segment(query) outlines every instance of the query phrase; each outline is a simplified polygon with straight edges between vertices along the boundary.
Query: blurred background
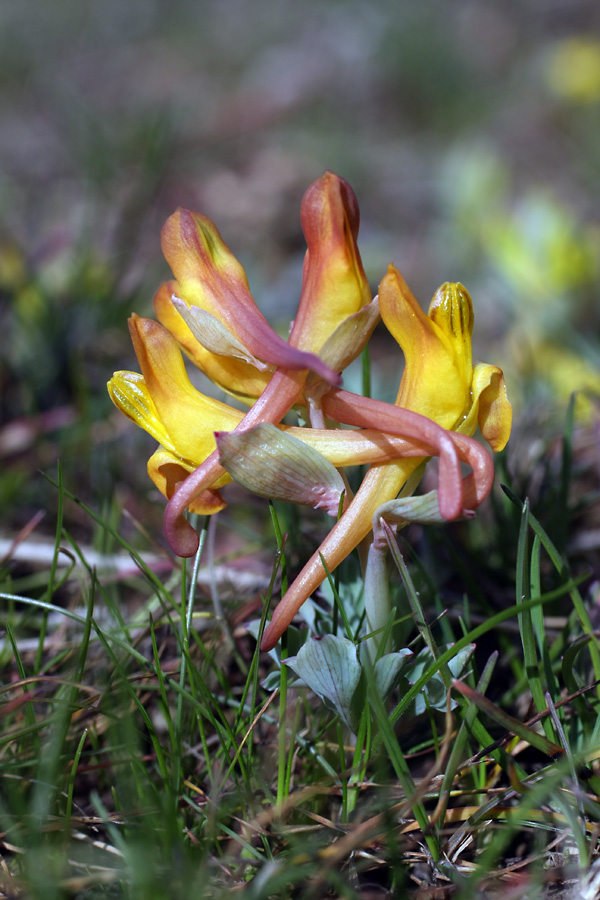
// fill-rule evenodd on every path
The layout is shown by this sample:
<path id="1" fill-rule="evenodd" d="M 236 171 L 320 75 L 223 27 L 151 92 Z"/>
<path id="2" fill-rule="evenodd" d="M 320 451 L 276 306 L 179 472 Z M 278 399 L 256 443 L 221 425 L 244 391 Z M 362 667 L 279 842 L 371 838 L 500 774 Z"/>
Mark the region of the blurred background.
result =
<path id="1" fill-rule="evenodd" d="M 459 280 L 470 289 L 476 309 L 475 356 L 503 366 L 518 419 L 506 466 L 530 490 L 535 465 L 560 435 L 571 391 L 580 391 L 577 407 L 583 452 L 597 477 L 597 398 L 600 387 L 598 177 L 600 169 L 600 4 L 595 0 L 361 0 L 102 0 L 22 0 L 0 4 L 0 537 L 10 540 L 40 511 L 48 514 L 36 531 L 53 533 L 58 492 L 40 472 L 56 478 L 56 459 L 61 458 L 66 486 L 104 515 L 118 518 L 123 507 L 159 539 L 163 507 L 144 470 L 154 443 L 113 409 L 104 385 L 115 369 L 136 368 L 125 321 L 132 310 L 151 316 L 153 292 L 169 274 L 158 243 L 162 222 L 180 204 L 213 217 L 224 238 L 246 267 L 258 305 L 285 332 L 299 295 L 303 249 L 298 207 L 305 188 L 328 167 L 349 180 L 358 195 L 362 216 L 360 245 L 374 292 L 390 260 L 398 265 L 425 307 L 441 282 Z M 380 342 L 381 360 L 374 360 L 374 392 L 389 398 L 395 391 L 402 364 Z M 74 506 L 68 516 L 85 532 L 91 522 Z"/>

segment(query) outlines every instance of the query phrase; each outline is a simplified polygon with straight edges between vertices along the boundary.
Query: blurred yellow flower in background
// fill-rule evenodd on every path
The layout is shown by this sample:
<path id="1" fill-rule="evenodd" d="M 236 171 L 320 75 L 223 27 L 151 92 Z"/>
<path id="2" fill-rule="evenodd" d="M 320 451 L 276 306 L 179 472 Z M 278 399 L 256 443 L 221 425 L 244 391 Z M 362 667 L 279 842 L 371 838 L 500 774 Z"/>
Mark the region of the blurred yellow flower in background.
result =
<path id="1" fill-rule="evenodd" d="M 547 84 L 556 95 L 577 103 L 592 103 L 600 99 L 600 39 L 586 35 L 571 37 L 559 42 L 549 51 L 544 72 Z"/>

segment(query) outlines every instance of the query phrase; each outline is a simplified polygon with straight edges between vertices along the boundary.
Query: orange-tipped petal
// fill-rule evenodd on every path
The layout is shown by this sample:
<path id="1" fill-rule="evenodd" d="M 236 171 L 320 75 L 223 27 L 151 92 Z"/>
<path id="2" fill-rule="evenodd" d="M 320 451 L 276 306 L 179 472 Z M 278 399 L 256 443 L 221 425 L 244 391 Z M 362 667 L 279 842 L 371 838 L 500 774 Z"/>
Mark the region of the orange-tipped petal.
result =
<path id="1" fill-rule="evenodd" d="M 216 227 L 207 217 L 180 208 L 166 222 L 162 232 L 162 245 L 164 254 L 172 269 L 180 289 L 180 297 L 189 307 L 198 306 L 219 320 L 248 350 L 251 355 L 272 365 L 297 370 L 312 369 L 331 384 L 339 384 L 340 377 L 314 355 L 291 346 L 274 331 L 257 308 L 251 295 L 244 270 L 223 241 Z"/>
<path id="2" fill-rule="evenodd" d="M 301 221 L 308 248 L 304 265 L 302 294 L 290 337 L 290 344 L 317 353 L 341 323 L 372 300 L 357 244 L 359 221 L 359 211 L 357 199 L 350 185 L 344 179 L 328 171 L 306 190 L 301 205 Z"/>

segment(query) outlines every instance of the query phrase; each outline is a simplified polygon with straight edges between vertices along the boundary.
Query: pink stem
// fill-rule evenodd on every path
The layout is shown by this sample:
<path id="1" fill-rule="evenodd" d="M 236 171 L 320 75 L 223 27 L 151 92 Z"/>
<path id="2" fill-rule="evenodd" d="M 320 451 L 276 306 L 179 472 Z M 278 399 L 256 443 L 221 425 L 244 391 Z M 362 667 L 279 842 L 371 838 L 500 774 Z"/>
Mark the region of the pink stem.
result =
<path id="1" fill-rule="evenodd" d="M 346 424 L 372 428 L 406 437 L 436 450 L 439 457 L 439 498 L 440 512 L 445 519 L 452 520 L 460 515 L 463 507 L 462 488 L 462 478 L 458 454 L 451 433 L 423 415 L 401 407 L 353 394 L 333 387 L 322 399 L 324 414 Z"/>
<path id="2" fill-rule="evenodd" d="M 199 541 L 198 534 L 186 520 L 183 515 L 185 510 L 195 498 L 225 472 L 219 461 L 218 451 L 213 451 L 200 466 L 191 473 L 179 486 L 167 504 L 164 521 L 165 535 L 170 546 L 177 555 L 184 557 L 191 557 L 197 552 Z M 293 372 L 283 369 L 278 369 L 261 395 L 234 430 L 243 431 L 263 422 L 279 423 L 296 401 L 306 379 L 307 371 Z"/>

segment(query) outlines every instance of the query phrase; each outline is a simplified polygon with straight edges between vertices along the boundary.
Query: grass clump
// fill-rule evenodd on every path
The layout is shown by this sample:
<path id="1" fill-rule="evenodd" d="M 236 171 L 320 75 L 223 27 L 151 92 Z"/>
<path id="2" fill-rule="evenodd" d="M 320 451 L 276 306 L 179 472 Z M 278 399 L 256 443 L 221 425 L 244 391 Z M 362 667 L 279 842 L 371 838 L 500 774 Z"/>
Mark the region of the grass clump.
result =
<path id="1" fill-rule="evenodd" d="M 256 649 L 272 596 L 286 576 L 285 506 L 276 508 L 271 576 L 257 578 L 246 599 L 226 585 L 224 570 L 208 552 L 205 526 L 196 560 L 164 570 L 156 554 L 134 550 L 115 525 L 87 510 L 116 551 L 89 559 L 66 525 L 77 501 L 58 478 L 59 513 L 51 563 L 41 579 L 6 560 L 2 568 L 4 621 L 1 751 L 2 890 L 6 896 L 48 897 L 323 897 L 410 896 L 423 897 L 549 896 L 556 883 L 590 897 L 596 883 L 599 800 L 598 656 L 593 601 L 585 572 L 576 575 L 530 507 L 509 489 L 494 502 L 507 520 L 515 512 L 514 544 L 501 549 L 503 576 L 492 553 L 484 564 L 480 536 L 469 524 L 444 533 L 410 528 L 420 559 L 394 545 L 395 620 L 390 631 L 393 647 L 406 646 L 406 660 L 385 696 L 373 666 L 362 662 L 357 689 L 360 702 L 353 722 L 300 684 L 294 662 L 306 639 L 306 629 L 290 629 L 277 664 Z M 360 589 L 351 560 L 310 611 L 313 632 L 336 634 L 352 648 L 359 642 Z M 478 588 L 471 597 L 449 565 L 442 584 L 443 562 L 458 553 Z M 441 562 L 436 573 L 423 563 L 434 550 Z M 495 592 L 484 589 L 494 575 Z"/>

